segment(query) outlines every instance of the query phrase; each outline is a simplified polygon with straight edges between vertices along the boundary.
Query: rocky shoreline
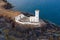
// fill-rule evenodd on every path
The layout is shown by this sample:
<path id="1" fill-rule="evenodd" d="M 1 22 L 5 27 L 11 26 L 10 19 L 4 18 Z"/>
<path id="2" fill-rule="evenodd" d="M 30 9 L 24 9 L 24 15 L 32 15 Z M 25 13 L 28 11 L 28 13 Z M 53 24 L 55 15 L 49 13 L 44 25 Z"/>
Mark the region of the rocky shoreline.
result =
<path id="1" fill-rule="evenodd" d="M 14 24 L 15 22 L 13 20 L 7 19 L 4 17 L 0 17 L 0 35 L 2 35 L 3 36 L 5 40 L 10 40 L 8 39 L 13 40 L 13 39 L 16 40 L 43 40 L 41 39 L 48 40 L 55 40 L 55 37 L 60 40 L 59 37 L 60 39 L 59 35 L 60 37 L 59 33 L 60 35 L 60 27 L 57 26 L 53 24 L 48 22 L 49 21 L 44 21 L 48 24 L 47 25 L 43 27 L 39 27 L 31 29 L 32 28 L 24 29 L 23 27 L 16 25 L 18 24 Z"/>
<path id="2" fill-rule="evenodd" d="M 52 23 L 51 23 L 48 21 L 42 19 L 47 24 L 41 27 L 34 27 L 34 28 L 30 28 L 31 26 L 27 27 L 27 26 L 24 27 L 24 26 L 20 25 L 14 21 L 14 17 L 22 13 L 25 15 L 29 17 L 29 16 L 34 16 L 30 14 L 28 14 L 23 12 L 18 12 L 18 11 L 12 11 L 9 6 L 6 6 L 5 8 L 4 7 L 3 8 L 1 6 L 5 5 L 7 2 L 6 0 L 1 0 L 3 5 L 0 6 L 0 40 L 60 40 L 60 27 Z M 16 13 L 14 14 L 14 13 Z M 1 4 L 1 3 L 0 3 Z M 4 4 L 3 3 L 4 3 Z M 11 5 L 10 5 L 11 6 Z M 33 27 L 33 26 L 32 27 Z M 26 28 L 25 28 L 26 27 Z"/>

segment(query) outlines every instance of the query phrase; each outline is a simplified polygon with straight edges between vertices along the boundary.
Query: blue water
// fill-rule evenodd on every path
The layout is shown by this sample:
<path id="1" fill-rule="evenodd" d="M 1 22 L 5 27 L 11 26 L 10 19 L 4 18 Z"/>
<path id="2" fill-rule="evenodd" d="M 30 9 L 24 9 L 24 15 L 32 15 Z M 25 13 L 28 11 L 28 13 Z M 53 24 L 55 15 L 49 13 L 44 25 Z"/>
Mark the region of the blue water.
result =
<path id="1" fill-rule="evenodd" d="M 33 13 L 34 15 L 34 11 L 37 9 L 41 10 L 40 11 L 40 18 L 48 20 L 53 22 L 59 25 L 60 25 L 60 0 L 8 0 L 8 2 L 9 2 L 13 5 L 15 6 L 14 9 L 15 10 L 26 12 Z"/>

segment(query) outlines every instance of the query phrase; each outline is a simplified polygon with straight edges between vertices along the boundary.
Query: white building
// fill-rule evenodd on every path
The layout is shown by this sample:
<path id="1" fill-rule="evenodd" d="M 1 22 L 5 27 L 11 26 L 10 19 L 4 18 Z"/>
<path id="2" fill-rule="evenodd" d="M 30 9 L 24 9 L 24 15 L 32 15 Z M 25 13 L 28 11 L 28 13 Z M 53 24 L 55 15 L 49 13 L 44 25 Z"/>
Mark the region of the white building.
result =
<path id="1" fill-rule="evenodd" d="M 30 18 L 30 22 L 39 22 L 39 10 L 35 10 L 35 16 L 30 16 L 29 20 Z"/>
<path id="2" fill-rule="evenodd" d="M 15 21 L 19 20 L 25 17 L 23 14 L 21 14 L 15 17 Z"/>
<path id="3" fill-rule="evenodd" d="M 15 21 L 22 24 L 34 24 L 35 25 L 39 24 L 39 10 L 35 10 L 35 16 L 26 17 L 25 15 L 21 14 L 15 17 Z"/>

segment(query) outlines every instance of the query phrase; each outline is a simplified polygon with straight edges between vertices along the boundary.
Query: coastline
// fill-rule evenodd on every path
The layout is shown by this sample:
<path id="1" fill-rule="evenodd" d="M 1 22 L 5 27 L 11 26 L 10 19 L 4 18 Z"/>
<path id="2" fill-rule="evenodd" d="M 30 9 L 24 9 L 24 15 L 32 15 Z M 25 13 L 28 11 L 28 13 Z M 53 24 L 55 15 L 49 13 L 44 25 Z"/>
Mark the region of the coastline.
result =
<path id="1" fill-rule="evenodd" d="M 60 34 L 59 36 L 60 32 L 60 27 L 59 27 L 56 25 L 52 23 L 51 23 L 48 21 L 41 19 L 40 18 L 40 22 L 41 20 L 45 22 L 46 24 L 45 25 L 41 24 L 44 25 L 40 27 L 36 27 L 33 25 L 23 25 L 18 23 L 14 21 L 14 17 L 18 15 L 22 14 L 26 15 L 27 17 L 30 16 L 34 16 L 26 13 L 26 14 L 23 13 L 25 12 L 14 11 L 10 9 L 0 8 L 0 36 L 1 34 L 0 39 L 4 38 L 2 39 L 9 40 L 52 40 L 56 39 L 60 40 Z M 4 3 L 4 5 L 5 5 L 5 4 Z M 2 36 L 3 36 L 3 37 L 2 38 Z"/>
<path id="2" fill-rule="evenodd" d="M 7 18 L 10 18 L 11 20 L 15 21 L 14 17 L 15 18 L 15 16 L 21 15 L 20 14 L 24 14 L 25 16 L 29 17 L 29 16 L 34 16 L 33 14 L 27 13 L 26 12 L 14 11 L 14 10 L 12 10 L 12 7 L 13 7 L 10 3 L 7 2 L 7 0 L 4 1 L 2 1 L 2 3 L 1 3 L 1 7 L 0 7 L 0 16 L 7 17 Z M 9 9 L 4 8 L 3 6 L 5 5 L 7 5 L 6 7 Z M 10 5 L 8 6 L 9 3 Z M 41 19 L 43 21 L 43 19 Z M 10 7 L 9 6 L 10 6 Z M 9 7 L 9 8 L 8 7 Z M 45 25 L 45 24 L 44 25 Z"/>

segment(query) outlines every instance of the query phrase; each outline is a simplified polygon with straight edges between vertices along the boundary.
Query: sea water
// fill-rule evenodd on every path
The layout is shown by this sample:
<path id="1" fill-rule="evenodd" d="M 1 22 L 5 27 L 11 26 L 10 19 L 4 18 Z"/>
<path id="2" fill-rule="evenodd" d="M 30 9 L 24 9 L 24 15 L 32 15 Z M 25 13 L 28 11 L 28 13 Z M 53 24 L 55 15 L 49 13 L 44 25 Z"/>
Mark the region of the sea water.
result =
<path id="1" fill-rule="evenodd" d="M 48 20 L 59 25 L 60 25 L 60 0 L 8 0 L 8 2 L 9 2 L 15 7 L 12 9 L 25 12 L 30 12 L 28 13 L 34 14 L 34 12 L 36 9 L 40 10 L 40 17 L 39 15 L 40 18 Z"/>

